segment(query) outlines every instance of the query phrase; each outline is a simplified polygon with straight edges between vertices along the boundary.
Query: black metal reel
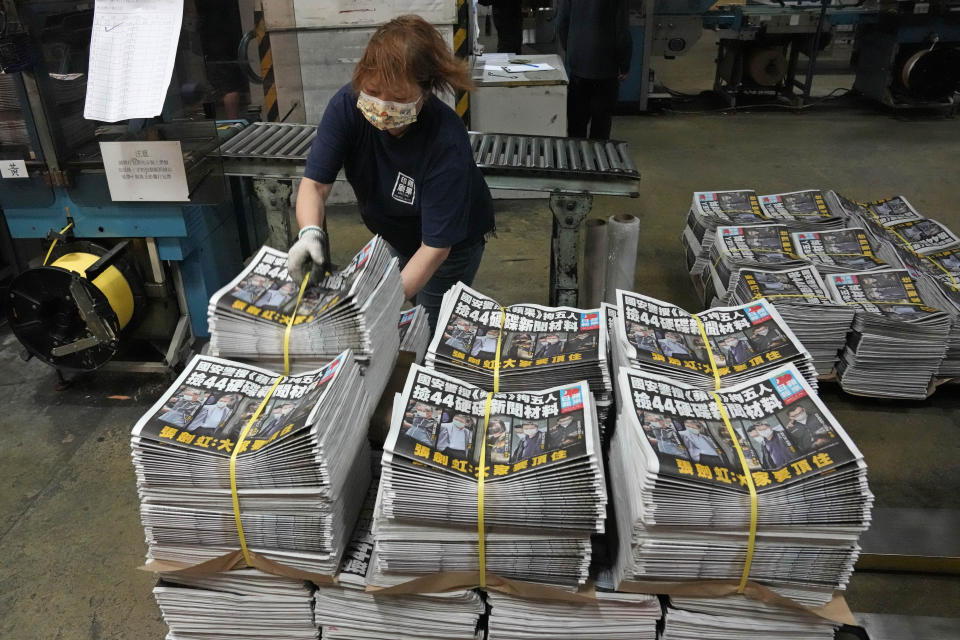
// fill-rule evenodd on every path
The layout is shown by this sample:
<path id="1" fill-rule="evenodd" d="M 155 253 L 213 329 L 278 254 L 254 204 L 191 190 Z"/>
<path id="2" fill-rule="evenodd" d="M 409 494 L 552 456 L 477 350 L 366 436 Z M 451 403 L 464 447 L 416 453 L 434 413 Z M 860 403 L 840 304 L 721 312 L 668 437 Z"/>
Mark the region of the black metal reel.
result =
<path id="1" fill-rule="evenodd" d="M 116 336 L 120 329 L 118 319 L 105 295 L 88 280 L 71 271 L 56 267 L 41 267 L 28 270 L 14 278 L 9 287 L 9 304 L 5 306 L 5 312 L 12 330 L 29 353 L 56 368 L 69 371 L 89 371 L 99 368 L 115 355 L 119 346 Z M 92 337 L 78 308 L 72 290 L 83 291 L 90 302 L 90 309 L 113 334 L 113 339 L 102 341 Z M 54 351 L 60 351 L 70 345 L 76 345 L 74 350 L 55 356 Z"/>

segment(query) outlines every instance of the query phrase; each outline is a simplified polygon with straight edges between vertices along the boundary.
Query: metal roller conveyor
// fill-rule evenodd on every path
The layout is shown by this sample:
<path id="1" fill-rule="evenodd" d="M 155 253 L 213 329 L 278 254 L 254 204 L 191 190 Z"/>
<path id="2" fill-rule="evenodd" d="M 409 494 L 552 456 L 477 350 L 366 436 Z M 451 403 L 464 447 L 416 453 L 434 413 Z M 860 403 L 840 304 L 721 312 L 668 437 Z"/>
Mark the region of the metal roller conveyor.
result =
<path id="1" fill-rule="evenodd" d="M 640 175 L 630 156 L 625 142 L 495 133 L 469 132 L 470 150 L 489 187 L 495 189 L 550 192 L 549 205 L 554 218 L 551 238 L 550 305 L 573 306 L 577 305 L 579 238 L 580 227 L 591 209 L 593 194 L 637 197 Z M 253 123 L 223 143 L 216 155 L 222 163 L 224 175 L 254 177 L 254 188 L 269 216 L 273 214 L 285 224 L 289 224 L 289 212 L 282 208 L 289 205 L 291 186 L 287 181 L 301 177 L 311 144 L 316 136 L 316 127 L 312 125 L 279 123 Z"/>
<path id="2" fill-rule="evenodd" d="M 618 141 L 598 141 L 567 138 L 493 133 L 469 132 L 471 152 L 491 188 L 572 192 L 633 196 L 637 195 L 640 175 L 629 155 L 626 143 Z M 300 177 L 317 129 L 314 125 L 259 122 L 247 127 L 222 144 L 217 154 L 227 175 L 288 179 Z"/>

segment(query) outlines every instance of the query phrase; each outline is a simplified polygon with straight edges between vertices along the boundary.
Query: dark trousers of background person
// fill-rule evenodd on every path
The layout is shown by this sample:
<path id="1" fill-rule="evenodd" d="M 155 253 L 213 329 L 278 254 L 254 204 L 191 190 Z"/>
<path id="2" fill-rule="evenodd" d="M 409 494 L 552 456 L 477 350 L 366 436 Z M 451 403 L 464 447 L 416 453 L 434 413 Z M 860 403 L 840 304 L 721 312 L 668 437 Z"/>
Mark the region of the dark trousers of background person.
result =
<path id="1" fill-rule="evenodd" d="M 618 78 L 590 79 L 571 75 L 569 79 L 567 105 L 568 137 L 586 138 L 589 123 L 589 139 L 609 139 L 611 131 L 613 111 L 617 101 L 619 86 Z"/>
<path id="2" fill-rule="evenodd" d="M 494 25 L 496 29 L 498 41 L 497 46 L 497 53 L 521 53 L 523 36 L 521 4 L 519 0 L 507 1 L 501 1 L 493 3 L 492 12 Z"/>

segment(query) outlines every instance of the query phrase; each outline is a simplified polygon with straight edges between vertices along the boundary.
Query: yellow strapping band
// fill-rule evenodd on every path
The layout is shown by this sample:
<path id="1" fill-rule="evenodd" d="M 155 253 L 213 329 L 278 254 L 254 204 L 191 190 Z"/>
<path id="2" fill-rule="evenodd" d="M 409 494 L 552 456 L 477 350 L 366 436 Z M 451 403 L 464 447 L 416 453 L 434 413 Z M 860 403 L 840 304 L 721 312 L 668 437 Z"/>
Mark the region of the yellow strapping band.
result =
<path id="1" fill-rule="evenodd" d="M 479 571 L 479 587 L 486 588 L 485 534 L 485 505 L 484 494 L 486 470 L 485 465 L 485 455 L 487 439 L 487 430 L 489 422 L 492 403 L 492 396 L 499 391 L 499 373 L 504 321 L 506 312 L 504 307 L 500 307 L 500 322 L 495 357 L 493 392 L 489 392 L 486 399 L 483 428 L 480 443 L 480 451 L 478 475 L 477 504 L 478 536 Z"/>
<path id="2" fill-rule="evenodd" d="M 738 593 L 743 593 L 748 580 L 755 548 L 758 513 L 758 502 L 756 489 L 744 454 L 725 408 L 717 392 L 712 392 L 713 397 L 719 409 L 723 421 L 736 450 L 750 495 L 750 527 L 746 557 L 738 588 Z"/>
<path id="3" fill-rule="evenodd" d="M 737 452 L 741 466 L 741 470 L 750 494 L 750 526 L 746 557 L 737 593 L 743 593 L 748 580 L 754 552 L 757 526 L 758 500 L 755 486 L 744 454 L 725 408 L 716 392 L 721 386 L 720 376 L 717 370 L 715 359 L 709 339 L 702 321 L 697 315 L 692 315 L 697 323 L 709 357 L 711 366 L 714 372 L 715 390 L 712 395 L 718 407 L 725 426 Z"/>
<path id="4" fill-rule="evenodd" d="M 708 355 L 710 364 L 714 377 L 715 389 L 719 389 L 721 385 L 720 376 L 717 367 L 716 362 L 705 327 L 700 318 L 696 315 L 691 315 L 696 321 Z"/>
<path id="5" fill-rule="evenodd" d="M 48 262 L 53 250 L 57 243 L 58 238 L 54 238 L 43 261 L 42 266 L 46 266 Z M 67 231 L 73 226 L 73 222 L 71 220 L 64 228 L 60 230 L 59 234 L 63 234 Z"/>
<path id="6" fill-rule="evenodd" d="M 764 298 L 768 299 L 785 298 L 801 298 L 810 299 L 810 298 L 828 301 L 834 301 L 830 298 L 813 294 L 758 294 L 753 297 L 753 301 L 759 300 Z"/>
<path id="7" fill-rule="evenodd" d="M 290 375 L 289 353 L 289 343 L 292 327 L 306 288 L 310 277 L 309 270 L 304 276 L 300 288 L 298 297 L 294 308 L 291 313 L 285 330 L 283 347 L 284 365 L 284 376 Z"/>
<path id="8" fill-rule="evenodd" d="M 259 417 L 279 384 L 286 376 L 279 376 L 244 428 L 240 435 L 231 455 L 229 467 L 232 502 L 237 531 L 244 559 L 248 566 L 252 565 L 243 530 L 236 481 L 236 459 L 241 449 L 241 446 L 253 425 Z"/>
<path id="9" fill-rule="evenodd" d="M 289 343 L 291 328 L 309 280 L 309 271 L 303 278 L 296 304 L 290 315 L 285 332 L 283 349 L 284 353 L 284 374 L 277 378 L 259 406 L 244 427 L 231 454 L 229 466 L 230 483 L 232 503 L 237 531 L 244 559 L 248 566 L 252 565 L 243 530 L 236 479 L 236 459 L 250 430 L 265 408 L 279 384 L 289 375 Z"/>
<path id="10" fill-rule="evenodd" d="M 481 439 L 478 476 L 478 486 L 477 493 L 478 499 L 477 508 L 478 530 L 479 587 L 486 588 L 485 536 L 485 513 L 484 502 L 485 470 L 485 457 L 487 430 L 491 409 L 493 392 L 488 392 L 485 405 L 484 425 Z"/>

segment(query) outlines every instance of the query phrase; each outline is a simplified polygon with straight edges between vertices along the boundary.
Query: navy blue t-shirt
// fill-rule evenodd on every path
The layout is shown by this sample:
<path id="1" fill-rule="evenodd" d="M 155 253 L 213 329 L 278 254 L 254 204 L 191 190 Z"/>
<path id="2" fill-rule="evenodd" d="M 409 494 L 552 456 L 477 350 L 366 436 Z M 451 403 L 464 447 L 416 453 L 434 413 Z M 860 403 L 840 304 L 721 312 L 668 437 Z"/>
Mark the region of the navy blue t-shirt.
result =
<path id="1" fill-rule="evenodd" d="M 434 96 L 427 98 L 415 122 L 398 138 L 371 125 L 356 106 L 357 97 L 350 85 L 346 85 L 332 98 L 325 111 L 307 159 L 304 176 L 324 184 L 333 183 L 341 166 L 356 193 L 363 221 L 371 231 L 382 236 L 404 256 L 409 257 L 423 244 L 437 248 L 466 246 L 480 240 L 484 234 L 494 229 L 493 205 L 489 190 L 474 161 L 465 127 L 454 111 Z"/>

